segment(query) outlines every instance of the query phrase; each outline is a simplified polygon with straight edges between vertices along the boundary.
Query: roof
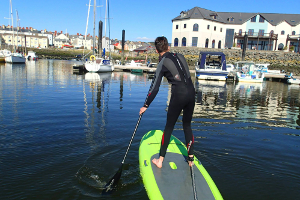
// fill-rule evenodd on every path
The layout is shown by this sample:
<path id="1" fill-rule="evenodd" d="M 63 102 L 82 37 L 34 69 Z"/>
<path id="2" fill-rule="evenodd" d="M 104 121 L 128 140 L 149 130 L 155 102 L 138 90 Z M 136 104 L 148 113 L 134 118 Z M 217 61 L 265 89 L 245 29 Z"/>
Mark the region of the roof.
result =
<path id="1" fill-rule="evenodd" d="M 142 46 L 136 49 L 133 50 L 135 51 L 145 51 L 155 48 L 153 47 L 148 45 L 146 46 Z"/>
<path id="2" fill-rule="evenodd" d="M 193 19 L 204 19 L 218 22 L 228 24 L 242 24 L 244 23 L 253 17 L 257 15 L 261 15 L 267 21 L 274 26 L 278 25 L 279 24 L 284 21 L 285 21 L 292 26 L 296 26 L 296 25 L 300 24 L 300 14 L 291 14 L 269 13 L 256 13 L 234 12 L 217 12 L 198 7 L 195 7 L 187 11 L 182 11 L 179 16 L 175 17 L 172 21 L 173 22 L 178 20 Z M 228 19 L 233 18 L 234 20 L 230 20 Z"/>

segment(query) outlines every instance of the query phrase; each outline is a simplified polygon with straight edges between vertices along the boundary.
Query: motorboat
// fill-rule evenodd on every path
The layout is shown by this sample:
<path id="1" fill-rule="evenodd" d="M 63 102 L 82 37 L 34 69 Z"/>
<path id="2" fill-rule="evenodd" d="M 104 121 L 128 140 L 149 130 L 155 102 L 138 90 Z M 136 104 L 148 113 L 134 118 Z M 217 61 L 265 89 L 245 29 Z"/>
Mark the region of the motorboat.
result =
<path id="1" fill-rule="evenodd" d="M 237 71 L 236 73 L 237 81 L 242 82 L 258 83 L 262 83 L 264 80 L 264 73 L 263 73 L 259 71 L 255 70 L 255 63 L 250 61 L 240 61 L 236 63 L 236 67 Z"/>
<path id="2" fill-rule="evenodd" d="M 28 55 L 26 57 L 27 60 L 37 60 L 38 58 L 38 57 L 34 51 L 28 51 Z"/>
<path id="3" fill-rule="evenodd" d="M 300 79 L 297 79 L 293 77 L 292 73 L 289 74 L 291 75 L 284 77 L 286 78 L 286 82 L 289 84 L 296 84 L 300 85 Z"/>
<path id="4" fill-rule="evenodd" d="M 6 49 L 2 50 L 0 50 L 0 62 L 5 62 L 5 58 L 6 56 L 10 56 L 11 55 L 11 51 L 10 51 Z"/>
<path id="5" fill-rule="evenodd" d="M 262 73 L 273 74 L 280 74 L 281 72 L 281 70 L 272 70 L 268 69 L 268 66 L 271 64 L 267 63 L 258 63 L 256 64 L 255 65 L 255 70 Z"/>
<path id="6" fill-rule="evenodd" d="M 198 61 L 196 64 L 195 68 L 196 78 L 202 80 L 209 80 L 226 81 L 229 71 L 227 71 L 225 54 L 222 52 L 200 52 Z"/>

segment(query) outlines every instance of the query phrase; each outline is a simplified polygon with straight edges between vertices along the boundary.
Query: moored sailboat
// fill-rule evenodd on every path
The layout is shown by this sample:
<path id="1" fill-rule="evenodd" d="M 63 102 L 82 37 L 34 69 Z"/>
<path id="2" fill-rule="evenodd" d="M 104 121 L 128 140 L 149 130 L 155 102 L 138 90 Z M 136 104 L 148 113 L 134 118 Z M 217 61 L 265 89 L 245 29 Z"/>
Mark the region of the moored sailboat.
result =
<path id="1" fill-rule="evenodd" d="M 25 63 L 26 59 L 23 54 L 18 52 L 15 52 L 5 57 L 5 62 L 10 63 Z M 12 38 L 12 44 L 15 50 L 14 41 L 15 39 L 14 38 L 13 21 L 13 16 L 12 5 L 12 1 L 10 0 L 11 12 L 12 28 L 13 37 Z M 18 17 L 17 15 L 17 19 L 18 21 Z"/>
<path id="2" fill-rule="evenodd" d="M 84 65 L 86 70 L 89 72 L 112 72 L 114 69 L 113 63 L 110 59 L 106 59 L 105 53 L 105 49 L 103 49 L 103 57 L 100 56 L 95 54 L 95 16 L 96 0 L 94 0 L 94 30 L 93 39 L 94 37 L 93 43 L 93 47 L 94 55 L 92 55 L 90 56 L 90 60 L 87 60 Z M 106 5 L 105 20 L 105 24 L 107 19 L 108 21 L 109 19 L 107 16 L 107 10 L 109 9 L 108 4 L 108 0 L 106 0 Z"/>

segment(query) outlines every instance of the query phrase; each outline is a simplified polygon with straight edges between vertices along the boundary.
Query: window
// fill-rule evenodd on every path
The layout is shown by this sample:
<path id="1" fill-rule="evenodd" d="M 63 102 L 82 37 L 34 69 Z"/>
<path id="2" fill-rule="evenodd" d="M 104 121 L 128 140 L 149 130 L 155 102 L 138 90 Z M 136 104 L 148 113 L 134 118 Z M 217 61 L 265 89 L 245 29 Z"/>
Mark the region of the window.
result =
<path id="1" fill-rule="evenodd" d="M 214 26 L 214 31 L 216 31 L 216 26 Z"/>
<path id="2" fill-rule="evenodd" d="M 193 31 L 198 31 L 198 24 L 194 24 L 193 27 Z"/>
<path id="3" fill-rule="evenodd" d="M 295 35 L 297 33 L 294 31 L 292 31 L 292 35 Z"/>
<path id="4" fill-rule="evenodd" d="M 207 38 L 205 42 L 205 48 L 208 48 L 209 39 Z"/>
<path id="5" fill-rule="evenodd" d="M 217 19 L 217 16 L 216 15 L 212 15 L 213 20 L 214 19 Z"/>
<path id="6" fill-rule="evenodd" d="M 182 46 L 186 46 L 186 38 L 184 36 L 182 39 Z"/>
<path id="7" fill-rule="evenodd" d="M 178 29 L 178 27 L 180 26 L 176 25 L 176 29 Z"/>
<path id="8" fill-rule="evenodd" d="M 235 18 L 231 17 L 227 19 L 227 21 L 232 22 L 235 20 L 233 19 Z"/>
<path id="9" fill-rule="evenodd" d="M 221 40 L 219 40 L 218 45 L 218 49 L 221 49 Z"/>
<path id="10" fill-rule="evenodd" d="M 197 45 L 198 37 L 192 37 L 192 46 L 197 47 Z"/>
<path id="11" fill-rule="evenodd" d="M 281 35 L 284 35 L 285 33 L 285 31 L 283 29 L 281 32 Z"/>
<path id="12" fill-rule="evenodd" d="M 242 29 L 239 29 L 239 36 L 242 36 Z"/>
<path id="13" fill-rule="evenodd" d="M 174 46 L 177 47 L 178 47 L 178 38 L 175 38 L 174 41 Z"/>
<path id="14" fill-rule="evenodd" d="M 213 40 L 212 43 L 212 48 L 215 48 L 215 40 Z"/>
<path id="15" fill-rule="evenodd" d="M 255 29 L 249 29 L 248 31 L 248 35 L 251 36 L 253 36 L 254 30 Z"/>
<path id="16" fill-rule="evenodd" d="M 260 23 L 264 23 L 265 19 L 261 16 L 260 15 L 259 21 Z"/>
<path id="17" fill-rule="evenodd" d="M 259 31 L 259 36 L 264 36 L 264 31 L 265 30 L 261 29 Z"/>
<path id="18" fill-rule="evenodd" d="M 256 16 L 255 16 L 251 18 L 251 22 L 256 22 Z"/>
<path id="19" fill-rule="evenodd" d="M 184 28 L 186 28 L 186 24 L 184 24 Z"/>
<path id="20" fill-rule="evenodd" d="M 222 32 L 222 28 L 220 28 L 220 32 Z"/>
<path id="21" fill-rule="evenodd" d="M 209 30 L 210 29 L 210 25 L 207 25 L 207 29 Z"/>

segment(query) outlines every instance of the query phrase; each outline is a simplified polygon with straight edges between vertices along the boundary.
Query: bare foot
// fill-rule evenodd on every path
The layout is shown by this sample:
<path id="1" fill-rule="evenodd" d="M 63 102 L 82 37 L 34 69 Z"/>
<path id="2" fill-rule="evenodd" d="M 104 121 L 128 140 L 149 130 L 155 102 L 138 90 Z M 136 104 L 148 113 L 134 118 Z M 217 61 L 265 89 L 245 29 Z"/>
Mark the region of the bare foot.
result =
<path id="1" fill-rule="evenodd" d="M 162 168 L 162 165 L 164 157 L 159 156 L 161 157 L 158 159 L 154 158 L 152 161 L 154 165 L 155 164 L 158 168 Z"/>

